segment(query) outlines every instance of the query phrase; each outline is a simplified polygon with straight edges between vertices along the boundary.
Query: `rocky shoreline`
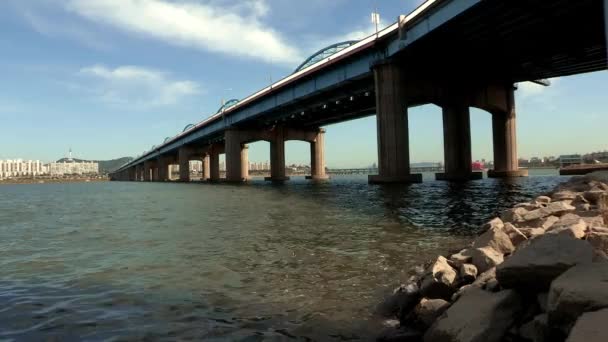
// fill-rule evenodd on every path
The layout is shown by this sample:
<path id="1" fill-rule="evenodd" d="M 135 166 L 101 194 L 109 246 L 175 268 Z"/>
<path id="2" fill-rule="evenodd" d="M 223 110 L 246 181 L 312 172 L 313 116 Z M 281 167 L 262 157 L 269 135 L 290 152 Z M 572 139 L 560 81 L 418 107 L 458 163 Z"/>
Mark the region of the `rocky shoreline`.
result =
<path id="1" fill-rule="evenodd" d="M 386 327 L 377 340 L 382 341 L 464 342 L 523 341 L 545 342 L 554 341 L 583 342 L 608 341 L 608 172 L 598 172 L 582 177 L 576 177 L 560 185 L 550 193 L 538 197 L 530 202 L 519 204 L 486 223 L 483 228 L 484 233 L 477 237 L 471 245 L 457 252 L 439 256 L 434 260 L 411 270 L 412 276 L 407 283 L 400 286 L 377 307 L 378 314 L 386 318 L 384 322 Z"/>

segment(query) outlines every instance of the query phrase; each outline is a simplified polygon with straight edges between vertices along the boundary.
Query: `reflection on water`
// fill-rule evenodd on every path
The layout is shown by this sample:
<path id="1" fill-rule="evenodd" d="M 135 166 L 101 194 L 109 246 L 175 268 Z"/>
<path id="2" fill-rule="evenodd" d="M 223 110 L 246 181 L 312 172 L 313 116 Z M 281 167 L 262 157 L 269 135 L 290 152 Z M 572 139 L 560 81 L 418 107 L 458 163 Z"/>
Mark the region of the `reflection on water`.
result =
<path id="1" fill-rule="evenodd" d="M 281 187 L 257 181 L 245 186 L 190 184 L 108 183 L 1 186 L 0 194 L 0 339 L 39 340 L 43 338 L 104 340 L 175 339 L 241 340 L 248 341 L 299 339 L 328 340 L 368 339 L 376 324 L 371 313 L 382 293 L 408 277 L 408 268 L 445 251 L 463 246 L 483 222 L 504 208 L 548 190 L 562 179 L 554 176 L 538 176 L 509 181 L 487 180 L 458 184 L 432 181 L 421 184 L 398 186 L 369 186 L 363 177 L 341 177 L 324 184 L 312 184 L 296 179 Z"/>

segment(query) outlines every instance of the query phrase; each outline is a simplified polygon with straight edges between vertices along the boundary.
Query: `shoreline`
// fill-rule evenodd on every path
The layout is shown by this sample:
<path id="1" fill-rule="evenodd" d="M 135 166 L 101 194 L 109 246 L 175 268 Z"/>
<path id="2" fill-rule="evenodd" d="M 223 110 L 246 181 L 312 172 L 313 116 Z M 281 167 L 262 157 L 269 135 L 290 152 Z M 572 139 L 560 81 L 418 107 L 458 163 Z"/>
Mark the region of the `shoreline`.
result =
<path id="1" fill-rule="evenodd" d="M 56 184 L 79 183 L 83 183 L 96 182 L 94 183 L 103 182 L 109 182 L 109 178 L 69 178 L 65 179 L 53 178 L 29 178 L 27 179 L 10 179 L 0 180 L 0 185 L 14 185 L 37 184 Z"/>
<path id="2" fill-rule="evenodd" d="M 555 189 L 528 202 L 517 204 L 482 226 L 482 233 L 460 251 L 449 252 L 409 270 L 412 275 L 408 282 L 398 287 L 377 306 L 376 315 L 383 319 L 384 330 L 379 333 L 377 341 L 422 341 L 426 342 L 505 341 L 582 341 L 586 342 L 603 341 L 608 334 L 608 327 L 603 322 L 608 320 L 608 172 L 597 172 L 582 176 L 574 177 L 558 185 Z"/>

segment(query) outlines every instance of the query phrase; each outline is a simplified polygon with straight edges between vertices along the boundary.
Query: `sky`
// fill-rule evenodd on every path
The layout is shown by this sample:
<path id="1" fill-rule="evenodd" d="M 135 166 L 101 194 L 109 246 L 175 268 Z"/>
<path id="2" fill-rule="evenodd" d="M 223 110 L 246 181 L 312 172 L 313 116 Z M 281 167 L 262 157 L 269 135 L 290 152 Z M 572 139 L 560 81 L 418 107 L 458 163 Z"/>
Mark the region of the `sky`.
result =
<path id="1" fill-rule="evenodd" d="M 245 97 L 289 74 L 308 56 L 323 47 L 339 41 L 363 38 L 374 31 L 369 15 L 376 7 L 385 26 L 418 6 L 421 0 L 309 0 L 305 1 L 259 0 L 1 0 L 0 8 L 0 159 L 39 159 L 47 162 L 64 157 L 70 148 L 79 159 L 101 160 L 138 155 L 183 130 L 186 125 L 201 121 L 218 110 L 223 100 Z M 516 93 L 519 156 L 528 157 L 608 150 L 605 129 L 608 125 L 608 73 L 604 71 L 552 80 L 550 88 L 523 82 Z M 328 167 L 362 167 L 377 162 L 376 125 L 374 116 L 326 127 L 326 157 Z M 410 109 L 410 155 L 413 162 L 443 161 L 441 108 L 429 105 Z M 473 159 L 492 159 L 491 117 L 488 113 L 473 109 L 471 115 Z M 286 159 L 288 163 L 310 163 L 309 148 L 305 142 L 287 142 Z M 269 143 L 260 142 L 249 145 L 250 161 L 259 162 L 269 160 Z"/>

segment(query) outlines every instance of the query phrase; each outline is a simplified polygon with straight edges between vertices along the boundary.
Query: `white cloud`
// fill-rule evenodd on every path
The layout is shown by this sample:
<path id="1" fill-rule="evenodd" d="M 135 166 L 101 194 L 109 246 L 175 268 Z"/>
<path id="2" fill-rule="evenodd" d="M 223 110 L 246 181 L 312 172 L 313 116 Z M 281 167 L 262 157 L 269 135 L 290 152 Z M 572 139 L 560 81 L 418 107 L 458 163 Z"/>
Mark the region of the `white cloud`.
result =
<path id="1" fill-rule="evenodd" d="M 83 68 L 79 71 L 79 76 L 92 80 L 90 87 L 81 85 L 77 89 L 86 89 L 103 101 L 114 104 L 122 104 L 139 107 L 148 107 L 174 104 L 184 97 L 201 93 L 201 87 L 195 82 L 187 80 L 175 80 L 166 72 L 135 66 L 121 66 L 113 69 L 102 65 L 96 65 Z"/>
<path id="2" fill-rule="evenodd" d="M 191 0 L 174 1 L 162 0 L 70 0 L 65 4 L 68 10 L 90 20 L 110 25 L 121 30 L 166 42 L 170 44 L 206 50 L 284 64 L 294 64 L 300 60 L 299 51 L 287 43 L 279 34 L 261 22 L 262 17 L 268 13 L 268 7 L 264 0 L 249 0 L 228 8 L 217 5 L 197 3 Z"/>

